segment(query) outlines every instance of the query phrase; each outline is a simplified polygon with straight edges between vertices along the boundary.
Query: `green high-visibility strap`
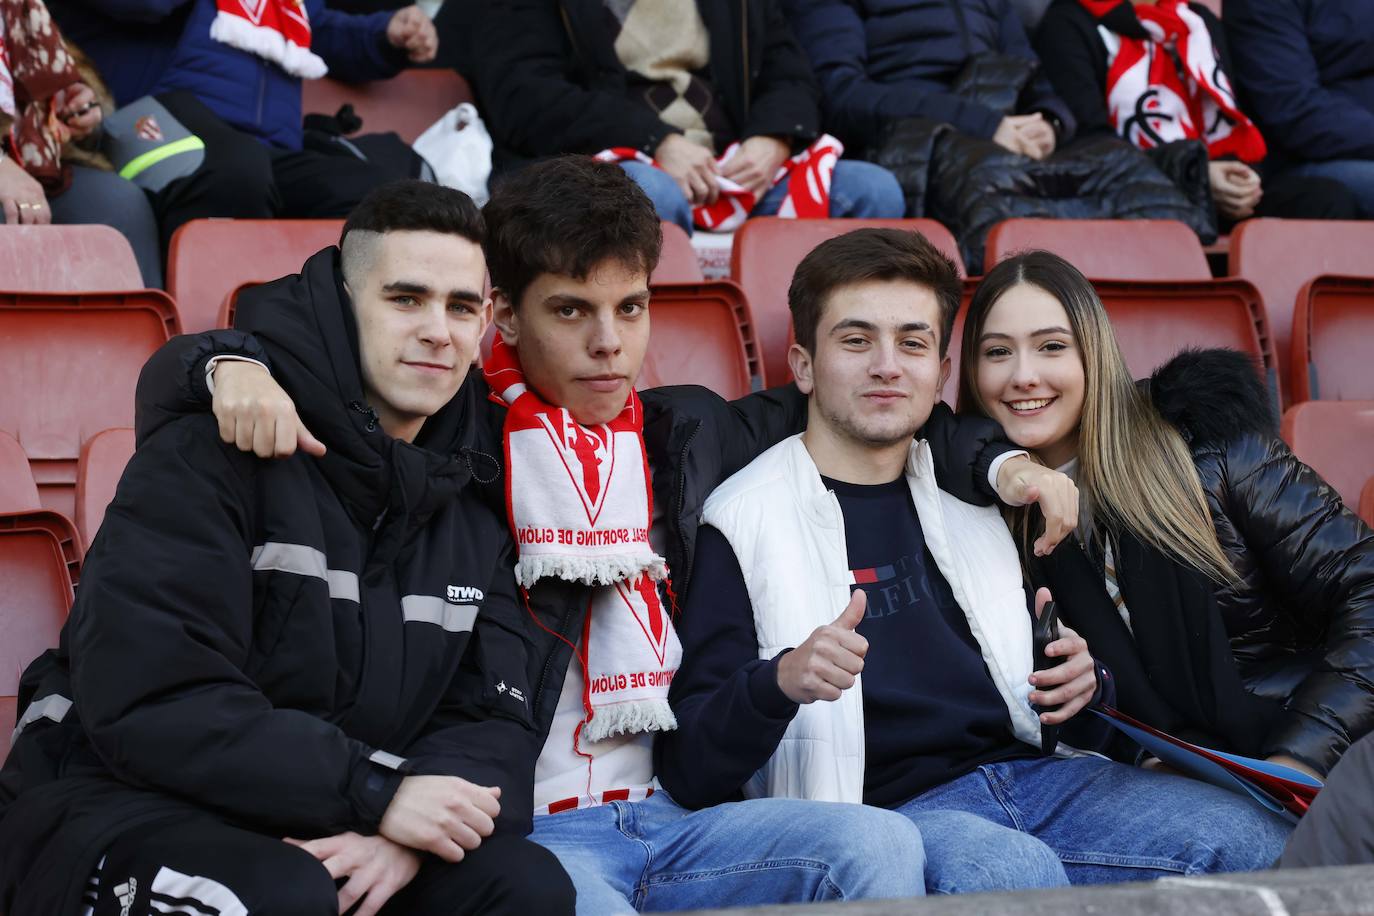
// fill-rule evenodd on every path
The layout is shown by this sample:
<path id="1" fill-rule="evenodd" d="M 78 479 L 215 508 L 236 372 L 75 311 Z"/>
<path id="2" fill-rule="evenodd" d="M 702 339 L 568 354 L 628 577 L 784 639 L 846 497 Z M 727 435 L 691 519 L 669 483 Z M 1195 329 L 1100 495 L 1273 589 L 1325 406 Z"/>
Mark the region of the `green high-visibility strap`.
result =
<path id="1" fill-rule="evenodd" d="M 120 169 L 119 174 L 122 178 L 130 180 L 145 170 L 172 156 L 195 150 L 203 150 L 205 145 L 202 139 L 196 136 L 189 136 L 149 151 L 133 159 Z"/>

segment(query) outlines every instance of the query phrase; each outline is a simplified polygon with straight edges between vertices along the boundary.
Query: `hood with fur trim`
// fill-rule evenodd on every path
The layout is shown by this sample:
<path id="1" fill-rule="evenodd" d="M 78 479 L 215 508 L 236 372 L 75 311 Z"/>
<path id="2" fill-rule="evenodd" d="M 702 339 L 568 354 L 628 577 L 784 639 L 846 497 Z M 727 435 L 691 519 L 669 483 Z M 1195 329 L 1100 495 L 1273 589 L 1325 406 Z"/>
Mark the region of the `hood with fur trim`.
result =
<path id="1" fill-rule="evenodd" d="M 1259 367 L 1251 356 L 1232 349 L 1185 349 L 1159 369 L 1145 382 L 1154 406 L 1166 420 L 1177 428 L 1192 448 L 1229 442 L 1245 434 L 1279 435 L 1279 426 L 1272 393 L 1263 382 Z"/>

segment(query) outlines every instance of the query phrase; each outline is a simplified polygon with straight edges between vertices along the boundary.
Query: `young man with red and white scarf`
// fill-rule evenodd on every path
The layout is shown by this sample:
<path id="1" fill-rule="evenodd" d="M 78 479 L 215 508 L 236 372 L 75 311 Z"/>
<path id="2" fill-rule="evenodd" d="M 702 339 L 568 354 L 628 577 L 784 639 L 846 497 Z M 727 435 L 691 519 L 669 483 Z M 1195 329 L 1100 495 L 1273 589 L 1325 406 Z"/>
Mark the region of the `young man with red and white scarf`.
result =
<path id="1" fill-rule="evenodd" d="M 708 491 L 773 443 L 801 427 L 803 400 L 794 388 L 763 392 L 729 404 L 702 388 L 682 387 L 632 393 L 649 339 L 649 277 L 660 253 L 661 229 L 648 199 L 620 169 L 581 156 L 543 162 L 499 184 L 485 214 L 489 228 L 487 252 L 501 337 L 486 365 L 492 407 L 489 461 L 476 469 L 508 516 L 520 550 L 516 573 L 542 641 L 529 648 L 528 712 L 487 722 L 488 754 L 506 772 L 499 825 L 533 827 L 533 838 L 557 853 L 578 889 L 580 911 L 592 913 L 921 893 L 921 849 L 917 835 L 873 810 L 778 800 L 725 805 L 691 814 L 657 789 L 654 737 L 676 727 L 666 697 L 679 657 L 672 597 L 689 579 L 697 518 Z M 941 453 L 977 454 L 951 463 L 946 485 L 973 496 L 995 479 L 1012 500 L 1038 495 L 1065 529 L 1076 516 L 1076 504 L 1059 476 L 1024 461 L 1004 461 L 1008 448 L 985 440 L 988 429 L 953 419 L 940 411 L 927 429 Z M 311 441 L 271 379 L 257 368 L 233 362 L 217 365 L 213 406 L 225 437 L 267 456 Z M 204 374 L 206 351 L 182 358 L 195 385 Z M 896 857 L 911 864 L 899 873 L 885 866 Z M 182 409 L 173 390 L 164 400 Z"/>

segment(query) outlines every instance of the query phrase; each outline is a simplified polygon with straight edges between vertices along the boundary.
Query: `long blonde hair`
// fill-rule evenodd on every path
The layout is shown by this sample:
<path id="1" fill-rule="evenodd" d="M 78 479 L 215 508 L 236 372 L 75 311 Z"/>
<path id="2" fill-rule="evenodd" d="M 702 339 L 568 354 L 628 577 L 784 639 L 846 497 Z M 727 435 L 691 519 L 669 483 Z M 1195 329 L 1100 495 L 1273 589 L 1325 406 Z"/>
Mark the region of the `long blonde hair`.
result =
<path id="1" fill-rule="evenodd" d="M 991 309 L 1007 290 L 1026 282 L 1053 296 L 1064 308 L 1081 355 L 1085 379 L 1084 403 L 1080 419 L 1077 484 L 1092 516 L 1088 537 L 1116 529 L 1128 530 L 1144 542 L 1219 582 L 1235 581 L 1236 574 L 1219 543 L 1191 453 L 1177 430 L 1161 417 L 1146 394 L 1137 387 L 1126 366 L 1104 308 L 1089 280 L 1063 258 L 1047 251 L 1030 251 L 1004 260 L 983 278 L 968 309 L 961 347 L 960 408 L 989 414 L 977 390 L 978 342 Z M 1023 538 L 1028 538 L 1029 511 L 1018 513 Z"/>

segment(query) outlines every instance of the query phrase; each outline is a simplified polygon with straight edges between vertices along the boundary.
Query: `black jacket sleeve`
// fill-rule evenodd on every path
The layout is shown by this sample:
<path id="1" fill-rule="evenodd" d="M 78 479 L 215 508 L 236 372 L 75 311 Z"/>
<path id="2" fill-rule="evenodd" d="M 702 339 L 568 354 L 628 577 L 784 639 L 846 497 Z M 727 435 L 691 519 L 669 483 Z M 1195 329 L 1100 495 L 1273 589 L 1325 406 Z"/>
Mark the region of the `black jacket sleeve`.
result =
<path id="1" fill-rule="evenodd" d="M 727 539 L 717 529 L 702 525 L 697 534 L 697 567 L 686 597 L 686 608 L 674 623 L 683 649 L 683 659 L 671 686 L 669 698 L 678 722 L 678 729 L 660 734 L 655 742 L 656 774 L 675 800 L 689 808 L 703 808 L 735 798 L 747 780 L 770 758 L 799 707 L 783 694 L 777 683 L 777 659 L 760 660 L 751 604 L 740 566 Z"/>
<path id="2" fill-rule="evenodd" d="M 1079 137 L 1117 135 L 1111 126 L 1106 100 L 1106 48 L 1098 33 L 1092 16 L 1075 0 L 1057 0 L 1047 11 L 1034 36 L 1034 47 L 1041 62 L 1042 72 L 1074 117 Z"/>
<path id="3" fill-rule="evenodd" d="M 811 68 L 782 12 L 780 0 L 760 0 L 764 8 L 762 46 L 755 53 L 761 52 L 762 62 L 757 78 L 749 84 L 748 113 L 740 139 L 756 136 L 773 136 L 790 140 L 794 147 L 810 143 L 820 132 L 820 94 Z"/>
<path id="4" fill-rule="evenodd" d="M 332 723 L 302 711 L 275 707 L 243 670 L 255 637 L 255 605 L 251 565 L 256 461 L 220 444 L 213 418 L 190 417 L 164 427 L 139 449 L 128 466 L 87 562 L 68 631 L 74 696 L 92 746 L 112 772 L 124 782 L 177 795 L 241 821 L 298 836 L 354 831 L 373 833 L 402 778 L 401 772 L 369 762 L 375 749 L 349 737 Z"/>
<path id="5" fill-rule="evenodd" d="M 1039 111 L 1052 115 L 1058 122 L 1055 139 L 1060 146 L 1072 140 L 1076 132 L 1076 121 L 1071 109 L 1057 94 L 1055 88 L 1046 76 L 1042 65 L 1037 69 L 1030 82 L 1024 89 L 1018 102 L 1018 113 Z M 1035 61 L 1038 57 L 1028 38 L 1020 15 L 1011 2 L 1003 2 L 1000 6 L 998 49 L 1002 54 Z"/>
<path id="6" fill-rule="evenodd" d="M 524 836 L 531 828 L 535 765 L 543 743 L 533 718 L 533 674 L 539 660 L 530 628 L 534 626 L 514 583 L 514 548 L 512 544 L 493 575 L 470 642 L 459 669 L 424 732 L 403 753 L 414 773 L 456 776 L 477 784 L 502 788 L 497 830 Z"/>
<path id="7" fill-rule="evenodd" d="M 1353 740 L 1374 730 L 1374 534 L 1341 500 L 1339 496 L 1278 440 L 1250 434 L 1227 445 L 1220 481 L 1203 481 L 1207 490 L 1221 493 L 1223 512 L 1255 559 L 1278 607 L 1297 618 L 1293 622 L 1297 631 L 1319 637 L 1318 663 L 1292 694 L 1265 744 L 1264 754 L 1287 754 L 1326 773 Z"/>
<path id="8" fill-rule="evenodd" d="M 210 358 L 218 355 L 247 357 L 271 366 L 265 350 L 252 334 L 234 330 L 218 329 L 194 335 L 181 335 L 174 337 L 155 352 L 142 369 L 137 383 L 135 420 L 136 440 L 140 444 L 165 425 L 183 416 L 208 412 L 211 406 L 211 396 L 205 380 L 206 365 Z"/>

